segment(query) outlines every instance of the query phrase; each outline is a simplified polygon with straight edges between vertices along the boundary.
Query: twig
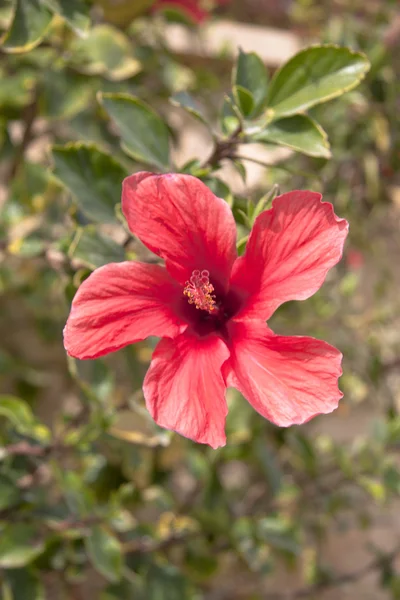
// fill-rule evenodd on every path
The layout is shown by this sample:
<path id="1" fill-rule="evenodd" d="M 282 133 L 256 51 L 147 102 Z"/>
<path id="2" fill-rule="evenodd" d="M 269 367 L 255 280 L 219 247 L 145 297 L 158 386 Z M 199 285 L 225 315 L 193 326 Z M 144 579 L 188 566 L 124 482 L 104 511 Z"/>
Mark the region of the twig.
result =
<path id="1" fill-rule="evenodd" d="M 46 455 L 50 450 L 49 446 L 44 447 L 42 446 L 29 444 L 28 442 L 23 441 L 18 443 L 9 445 L 3 448 L 2 452 L 7 456 L 32 456 L 41 457 Z"/>
<path id="2" fill-rule="evenodd" d="M 227 140 L 217 140 L 212 154 L 205 162 L 202 166 L 204 167 L 209 166 L 214 167 L 218 167 L 221 160 L 225 159 L 232 158 L 237 146 L 240 142 L 240 135 L 242 132 L 242 126 L 240 123 Z"/>
<path id="3" fill-rule="evenodd" d="M 174 534 L 164 540 L 158 541 L 151 539 L 143 538 L 125 543 L 123 546 L 124 553 L 137 553 L 144 554 L 162 551 L 179 544 L 185 543 L 193 538 L 197 537 L 202 533 L 198 531 L 193 531 L 183 534 Z"/>
<path id="4" fill-rule="evenodd" d="M 14 158 L 10 166 L 8 173 L 5 178 L 6 184 L 9 184 L 15 176 L 22 161 L 27 148 L 32 139 L 33 126 L 37 115 L 38 103 L 38 94 L 36 89 L 32 102 L 26 107 L 23 117 L 24 130 L 21 142 L 16 149 Z"/>

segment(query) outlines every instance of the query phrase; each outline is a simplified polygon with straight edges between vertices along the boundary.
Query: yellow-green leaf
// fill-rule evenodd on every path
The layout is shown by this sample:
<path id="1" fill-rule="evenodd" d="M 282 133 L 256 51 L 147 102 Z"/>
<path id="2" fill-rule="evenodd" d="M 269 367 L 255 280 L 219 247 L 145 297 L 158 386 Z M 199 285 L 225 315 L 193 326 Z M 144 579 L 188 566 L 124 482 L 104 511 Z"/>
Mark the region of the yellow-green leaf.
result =
<path id="1" fill-rule="evenodd" d="M 85 0 L 42 0 L 54 14 L 61 16 L 70 27 L 79 35 L 85 35 L 89 28 L 90 24 L 89 7 Z"/>
<path id="2" fill-rule="evenodd" d="M 12 53 L 20 53 L 29 51 L 39 44 L 45 35 L 49 27 L 53 17 L 52 13 L 38 0 L 15 0 L 14 7 L 14 15 L 10 27 L 3 40 L 3 46 L 4 51 Z"/>
<path id="3" fill-rule="evenodd" d="M 81 71 L 91 75 L 103 75 L 109 79 L 115 81 L 127 79 L 138 73 L 141 67 L 140 63 L 132 55 L 133 50 L 129 39 L 120 31 L 109 25 L 103 24 L 92 28 L 88 36 L 83 39 L 76 39 L 71 46 L 71 59 L 74 66 Z"/>

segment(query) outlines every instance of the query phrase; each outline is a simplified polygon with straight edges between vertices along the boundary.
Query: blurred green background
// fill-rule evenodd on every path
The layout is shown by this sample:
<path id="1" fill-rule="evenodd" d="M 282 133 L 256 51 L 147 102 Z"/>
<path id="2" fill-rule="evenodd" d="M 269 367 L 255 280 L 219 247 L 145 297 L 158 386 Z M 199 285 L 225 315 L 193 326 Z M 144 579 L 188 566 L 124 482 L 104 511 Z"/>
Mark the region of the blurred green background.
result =
<path id="1" fill-rule="evenodd" d="M 218 5 L 203 23 L 195 23 L 178 10 L 162 13 L 150 2 L 126 0 L 1 0 L 0 5 L 0 419 L 0 600 L 290 600 L 298 598 L 370 600 L 400 598 L 400 295 L 400 12 L 397 0 L 235 0 Z M 119 206 L 122 177 L 143 168 L 163 169 L 163 143 L 174 169 L 199 175 L 235 210 L 240 238 L 245 238 L 254 204 L 276 184 L 282 192 L 305 187 L 319 191 L 351 225 L 344 257 L 313 299 L 283 305 L 269 322 L 275 333 L 316 336 L 336 346 L 344 353 L 343 398 L 335 414 L 316 418 L 306 426 L 279 429 L 260 418 L 234 389 L 228 391 L 227 447 L 214 451 L 156 427 L 144 408 L 141 386 L 156 340 L 148 340 L 102 359 L 82 362 L 66 358 L 61 335 L 76 287 L 94 268 L 108 262 L 149 257 L 146 250 L 128 234 Z M 257 52 L 272 74 L 290 55 L 312 43 L 332 43 L 366 53 L 372 67 L 361 84 L 340 98 L 311 108 L 309 113 L 328 132 L 331 156 L 324 141 L 321 152 L 291 151 L 286 143 L 243 144 L 236 152 L 247 160 L 210 160 L 216 147 L 232 133 L 231 74 L 238 47 Z M 160 137 L 143 157 L 136 148 L 121 148 L 123 109 L 113 112 L 99 93 L 131 93 Z"/>

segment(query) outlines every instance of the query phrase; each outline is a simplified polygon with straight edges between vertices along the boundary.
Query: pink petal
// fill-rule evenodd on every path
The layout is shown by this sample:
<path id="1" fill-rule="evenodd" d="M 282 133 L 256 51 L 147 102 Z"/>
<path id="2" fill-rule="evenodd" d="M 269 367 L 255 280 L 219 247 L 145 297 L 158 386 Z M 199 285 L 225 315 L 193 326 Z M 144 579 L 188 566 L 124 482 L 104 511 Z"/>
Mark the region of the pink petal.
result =
<path id="1" fill-rule="evenodd" d="M 201 23 L 207 19 L 214 7 L 209 1 L 209 6 L 201 0 L 156 0 L 152 7 L 153 12 L 165 9 L 173 9 L 180 10 L 190 18 L 195 23 Z M 214 6 L 228 4 L 231 0 L 216 0 Z"/>
<path id="2" fill-rule="evenodd" d="M 147 247 L 166 261 L 166 266 L 171 275 L 183 285 L 190 277 L 193 270 L 209 270 L 212 283 L 218 282 L 225 289 L 236 257 L 236 227 L 230 208 L 223 200 L 215 196 L 207 186 L 198 179 L 192 176 L 179 174 L 155 175 L 148 173 L 137 173 L 125 179 L 123 183 L 122 200 L 122 209 L 132 233 L 138 236 Z"/>
<path id="3" fill-rule="evenodd" d="M 168 9 L 173 9 L 180 10 L 196 23 L 201 23 L 207 18 L 208 14 L 206 11 L 201 9 L 199 5 L 200 4 L 199 0 L 156 0 L 156 1 L 152 8 L 153 11 L 156 11 Z"/>
<path id="4" fill-rule="evenodd" d="M 177 316 L 175 310 L 180 300 L 182 292 L 163 267 L 135 262 L 110 263 L 94 271 L 80 286 L 74 298 L 68 320 L 64 330 L 64 345 L 69 355 L 82 359 L 95 358 L 116 350 L 150 336 L 176 336 L 187 327 Z"/>
<path id="5" fill-rule="evenodd" d="M 272 208 L 262 213 L 256 220 L 248 242 L 245 255 L 237 260 L 233 268 L 232 279 L 232 286 L 241 290 L 245 300 L 243 308 L 236 318 L 268 319 L 281 304 L 289 300 L 303 300 L 313 295 L 321 286 L 328 272 L 340 259 L 342 255 L 344 242 L 348 232 L 348 222 L 335 216 L 331 203 L 322 202 L 320 194 L 308 191 L 294 191 L 282 195 L 275 199 Z"/>
<path id="6" fill-rule="evenodd" d="M 144 382 L 143 389 L 148 410 L 158 425 L 176 432 L 197 442 L 208 444 L 214 448 L 226 445 L 226 438 L 224 430 L 227 407 L 225 399 L 225 383 L 221 373 L 221 367 L 229 356 L 229 351 L 221 339 L 214 335 L 200 338 L 187 332 L 172 340 L 165 339 L 160 341 L 153 355 L 152 361 Z"/>
<path id="7" fill-rule="evenodd" d="M 260 414 L 278 426 L 286 426 L 305 423 L 316 415 L 329 413 L 336 409 L 342 394 L 338 388 L 338 379 L 342 373 L 341 365 L 342 355 L 337 349 L 322 341 L 309 337 L 288 337 L 275 335 L 263 322 L 252 321 L 231 323 L 232 340 L 230 345 L 231 357 L 224 370 L 228 386 L 237 388 Z"/>

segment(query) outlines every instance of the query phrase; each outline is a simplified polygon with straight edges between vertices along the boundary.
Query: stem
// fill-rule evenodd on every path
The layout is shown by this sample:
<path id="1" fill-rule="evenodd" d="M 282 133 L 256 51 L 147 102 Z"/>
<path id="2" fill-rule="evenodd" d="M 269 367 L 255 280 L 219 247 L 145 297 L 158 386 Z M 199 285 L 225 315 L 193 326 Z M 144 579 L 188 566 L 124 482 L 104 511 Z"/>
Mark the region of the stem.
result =
<path id="1" fill-rule="evenodd" d="M 209 166 L 214 167 L 218 167 L 221 160 L 231 158 L 233 158 L 232 153 L 234 153 L 237 145 L 240 141 L 240 135 L 242 132 L 242 125 L 240 122 L 239 124 L 229 137 L 228 139 L 224 140 L 217 140 L 213 152 L 209 158 L 205 162 L 202 166 L 205 167 Z"/>

